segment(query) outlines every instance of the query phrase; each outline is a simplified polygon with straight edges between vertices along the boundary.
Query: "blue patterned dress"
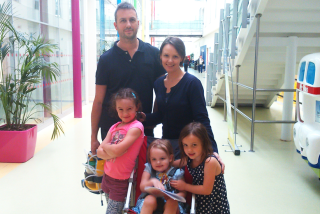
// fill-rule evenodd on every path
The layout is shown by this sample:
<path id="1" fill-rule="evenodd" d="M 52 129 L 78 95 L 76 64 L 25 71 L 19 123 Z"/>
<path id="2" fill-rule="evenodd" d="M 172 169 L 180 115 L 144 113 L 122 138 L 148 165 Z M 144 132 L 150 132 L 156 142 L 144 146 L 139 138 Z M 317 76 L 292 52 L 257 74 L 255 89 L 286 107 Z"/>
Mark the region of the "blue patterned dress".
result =
<path id="1" fill-rule="evenodd" d="M 229 203 L 227 197 L 226 187 L 223 174 L 222 173 L 216 176 L 215 175 L 215 180 L 213 188 L 211 194 L 207 195 L 196 195 L 196 213 L 199 214 L 230 214 Z M 189 171 L 193 178 L 192 185 L 203 185 L 204 175 L 204 168 L 206 159 L 198 166 L 194 168 L 191 167 L 192 160 L 188 157 L 187 166 Z M 216 158 L 213 154 L 212 157 Z"/>
<path id="2" fill-rule="evenodd" d="M 167 173 L 162 173 L 156 172 L 156 176 L 155 177 L 164 184 L 165 190 L 172 192 L 176 192 L 176 190 L 172 187 L 170 185 L 170 181 L 171 179 L 178 180 L 183 178 L 184 176 L 184 170 L 182 169 L 176 169 L 176 170 L 173 176 L 171 177 L 166 174 L 168 174 L 171 172 L 170 171 L 175 169 L 176 168 L 172 167 L 167 171 Z M 137 201 L 136 206 L 131 209 L 137 213 L 140 213 L 142 208 L 145 196 L 143 198 L 139 197 Z M 185 204 L 181 202 L 178 202 L 179 206 L 179 209 L 181 214 L 186 213 L 185 210 Z M 150 162 L 145 164 L 145 168 L 144 170 L 152 175 L 151 170 L 152 170 Z M 162 205 L 163 204 L 166 202 L 164 198 L 162 196 L 163 201 Z"/>

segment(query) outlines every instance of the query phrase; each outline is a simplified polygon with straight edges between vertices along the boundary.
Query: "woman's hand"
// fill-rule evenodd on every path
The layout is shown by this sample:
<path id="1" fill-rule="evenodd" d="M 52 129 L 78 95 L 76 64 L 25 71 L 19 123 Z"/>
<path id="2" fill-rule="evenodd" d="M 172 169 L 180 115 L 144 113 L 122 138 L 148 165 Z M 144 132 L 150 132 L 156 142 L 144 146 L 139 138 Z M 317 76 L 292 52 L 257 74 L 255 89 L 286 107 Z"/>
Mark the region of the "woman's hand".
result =
<path id="1" fill-rule="evenodd" d="M 164 190 L 165 190 L 164 186 L 163 185 L 158 179 L 154 178 L 151 179 L 151 180 L 154 187 Z"/>
<path id="2" fill-rule="evenodd" d="M 220 163 L 221 163 L 221 173 L 224 174 L 225 166 L 225 165 L 218 153 L 214 152 L 213 155 L 215 155 Z"/>
<path id="3" fill-rule="evenodd" d="M 185 181 L 181 180 L 171 180 L 170 185 L 176 189 L 180 191 L 186 190 L 185 189 L 186 185 Z"/>

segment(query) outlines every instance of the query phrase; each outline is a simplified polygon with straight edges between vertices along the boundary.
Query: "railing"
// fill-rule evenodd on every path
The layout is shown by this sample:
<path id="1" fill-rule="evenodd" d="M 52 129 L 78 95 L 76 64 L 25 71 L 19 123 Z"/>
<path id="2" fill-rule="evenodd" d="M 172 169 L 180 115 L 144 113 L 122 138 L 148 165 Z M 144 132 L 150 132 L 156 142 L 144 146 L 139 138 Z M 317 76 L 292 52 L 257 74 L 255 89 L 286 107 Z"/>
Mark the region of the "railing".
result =
<path id="1" fill-rule="evenodd" d="M 233 4 L 226 4 L 225 9 L 220 9 L 220 22 L 219 33 L 216 33 L 215 38 L 213 63 L 214 67 L 213 72 L 217 73 L 217 77 L 223 76 L 226 77 L 231 77 L 229 81 L 231 82 L 234 104 L 230 106 L 234 109 L 234 134 L 237 133 L 237 113 L 238 113 L 251 122 L 251 142 L 249 151 L 254 152 L 253 148 L 254 146 L 254 127 L 255 123 L 294 123 L 297 121 L 286 121 L 288 120 L 275 121 L 257 120 L 255 119 L 256 99 L 256 93 L 263 92 L 295 92 L 295 89 L 261 89 L 257 88 L 258 55 L 260 26 L 260 22 L 261 14 L 248 14 L 249 8 L 251 11 L 250 3 L 257 5 L 258 1 L 254 0 L 234 0 Z M 257 19 L 256 24 L 255 58 L 254 62 L 253 87 L 250 87 L 243 84 L 239 83 L 239 71 L 240 65 L 235 65 L 234 63 L 237 52 L 236 41 L 242 29 L 247 27 L 252 18 Z M 238 86 L 251 90 L 253 93 L 252 104 L 252 116 L 251 118 L 238 109 Z M 217 94 L 215 95 L 224 102 L 224 118 L 226 121 L 226 104 L 227 100 L 225 91 L 225 98 Z M 233 80 L 233 73 L 235 67 L 236 69 L 236 81 Z M 236 136 L 234 144 L 236 145 Z M 255 12 L 255 9 L 250 12 Z M 234 91 L 234 85 L 236 86 Z"/>
<path id="2" fill-rule="evenodd" d="M 149 28 L 150 30 L 171 29 L 177 30 L 181 29 L 188 30 L 193 30 L 198 31 L 203 29 L 203 21 L 201 20 L 197 20 L 185 22 L 167 22 L 159 20 L 154 20 L 149 23 Z"/>
<path id="3" fill-rule="evenodd" d="M 202 31 L 203 27 L 203 21 L 201 20 L 197 20 L 185 22 L 167 22 L 159 20 L 154 20 L 149 23 L 149 29 L 152 30 L 172 29 L 177 30 L 181 29 L 185 30 Z M 114 20 L 105 20 L 105 30 L 115 30 L 114 25 Z M 96 22 L 97 28 L 98 29 L 100 29 L 100 22 L 98 21 Z"/>

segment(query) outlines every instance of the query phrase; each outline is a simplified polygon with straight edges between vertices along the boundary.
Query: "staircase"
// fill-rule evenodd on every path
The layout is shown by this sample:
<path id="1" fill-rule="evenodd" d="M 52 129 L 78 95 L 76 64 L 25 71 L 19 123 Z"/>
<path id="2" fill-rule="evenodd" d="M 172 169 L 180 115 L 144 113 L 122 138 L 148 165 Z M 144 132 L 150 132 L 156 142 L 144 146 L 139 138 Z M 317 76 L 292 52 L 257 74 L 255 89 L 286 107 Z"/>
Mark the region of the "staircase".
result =
<path id="1" fill-rule="evenodd" d="M 256 30 L 257 18 L 255 18 L 255 14 L 261 14 L 260 23 L 259 44 L 257 78 L 257 88 L 268 89 L 278 89 L 283 88 L 287 53 L 287 47 L 290 41 L 290 37 L 297 37 L 297 44 L 296 67 L 294 73 L 297 74 L 299 62 L 302 57 L 308 54 L 316 52 L 320 52 L 320 0 L 250 0 L 248 7 L 248 13 L 250 13 L 249 23 L 247 28 L 241 28 L 238 34 L 236 42 L 238 50 L 238 54 L 233 61 L 232 77 L 235 82 L 236 74 L 236 65 L 240 65 L 239 72 L 239 83 L 253 88 L 254 68 L 255 52 Z M 223 104 L 223 102 L 218 96 L 225 97 L 225 86 L 224 75 L 217 73 L 218 82 L 213 92 L 212 107 Z M 257 92 L 256 97 L 256 102 L 257 106 L 270 107 L 276 98 L 279 92 Z M 253 95 L 253 91 L 239 86 L 238 97 L 238 106 L 252 105 Z M 233 102 L 232 97 L 232 91 L 230 91 L 231 96 L 231 102 Z M 230 84 L 230 90 L 232 89 Z"/>

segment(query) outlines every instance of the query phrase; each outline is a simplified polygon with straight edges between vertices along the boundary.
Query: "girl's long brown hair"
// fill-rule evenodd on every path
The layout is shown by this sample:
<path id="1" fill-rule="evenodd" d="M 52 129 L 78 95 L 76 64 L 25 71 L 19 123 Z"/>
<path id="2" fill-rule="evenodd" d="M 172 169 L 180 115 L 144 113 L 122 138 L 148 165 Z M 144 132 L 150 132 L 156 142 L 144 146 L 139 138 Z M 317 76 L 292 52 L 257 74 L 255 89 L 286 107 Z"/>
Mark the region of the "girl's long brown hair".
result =
<path id="1" fill-rule="evenodd" d="M 181 153 L 181 160 L 184 160 L 183 159 L 187 160 L 187 156 L 185 152 L 184 151 L 183 142 L 182 142 L 184 138 L 190 135 L 192 135 L 198 138 L 201 142 L 202 149 L 201 162 L 203 162 L 208 156 L 209 155 L 213 153 L 212 145 L 210 140 L 206 129 L 205 126 L 198 122 L 192 122 L 184 127 L 181 132 L 180 134 L 179 141 L 179 146 Z M 179 163 L 181 164 L 183 162 L 182 161 Z"/>

